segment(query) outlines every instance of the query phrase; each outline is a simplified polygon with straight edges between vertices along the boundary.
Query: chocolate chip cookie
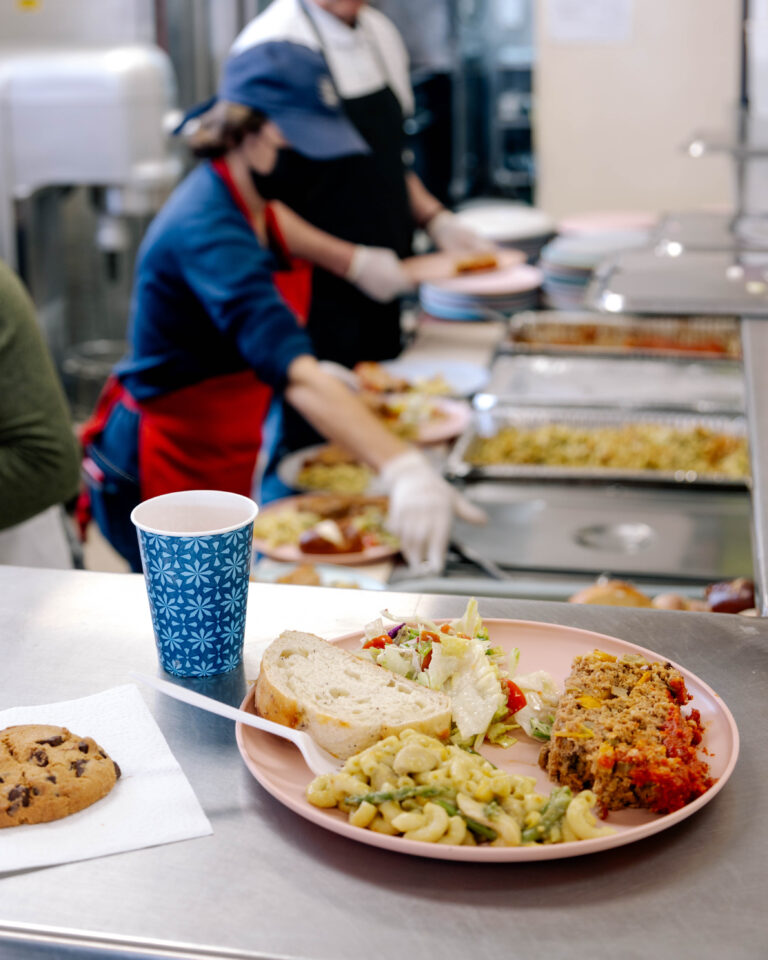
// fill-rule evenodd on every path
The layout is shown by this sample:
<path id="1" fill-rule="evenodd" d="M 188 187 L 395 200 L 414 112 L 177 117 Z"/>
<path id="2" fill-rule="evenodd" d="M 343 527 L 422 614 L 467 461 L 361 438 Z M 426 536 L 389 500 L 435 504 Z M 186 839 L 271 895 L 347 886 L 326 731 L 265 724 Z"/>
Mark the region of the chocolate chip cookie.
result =
<path id="1" fill-rule="evenodd" d="M 79 736 L 62 727 L 49 725 L 17 725 L 0 730 L 0 828 L 55 820 L 84 809 L 110 792 L 120 774 L 119 767 L 92 738 Z"/>

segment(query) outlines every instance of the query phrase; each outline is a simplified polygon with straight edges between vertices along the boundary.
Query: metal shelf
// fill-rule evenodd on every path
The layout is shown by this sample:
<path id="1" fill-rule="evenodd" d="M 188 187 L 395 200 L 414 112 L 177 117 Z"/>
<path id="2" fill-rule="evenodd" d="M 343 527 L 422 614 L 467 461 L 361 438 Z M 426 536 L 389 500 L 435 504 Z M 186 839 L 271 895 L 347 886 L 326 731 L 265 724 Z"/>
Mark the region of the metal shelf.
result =
<path id="1" fill-rule="evenodd" d="M 745 316 L 741 322 L 741 329 L 746 398 L 747 419 L 752 478 L 752 498 L 753 574 L 757 604 L 762 616 L 768 616 L 768 486 L 768 443 L 768 384 L 764 375 L 764 359 L 768 354 L 768 324 L 761 320 Z"/>

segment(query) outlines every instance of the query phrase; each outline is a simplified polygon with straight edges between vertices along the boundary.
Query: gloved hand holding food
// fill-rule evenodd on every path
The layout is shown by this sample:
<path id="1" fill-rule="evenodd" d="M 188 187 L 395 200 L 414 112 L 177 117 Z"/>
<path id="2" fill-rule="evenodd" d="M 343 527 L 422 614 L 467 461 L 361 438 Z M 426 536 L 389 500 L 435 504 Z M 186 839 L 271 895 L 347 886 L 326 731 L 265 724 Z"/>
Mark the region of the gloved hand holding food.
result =
<path id="1" fill-rule="evenodd" d="M 351 263 L 346 273 L 346 279 L 371 298 L 380 302 L 390 301 L 414 288 L 413 282 L 406 273 L 394 251 L 388 248 L 357 245 L 354 251 Z"/>
<path id="2" fill-rule="evenodd" d="M 496 245 L 491 241 L 483 237 L 464 223 L 457 215 L 443 208 L 427 222 L 424 228 L 432 241 L 439 250 L 450 251 L 491 251 L 496 249 Z"/>
<path id="3" fill-rule="evenodd" d="M 486 513 L 470 502 L 440 476 L 430 465 L 424 455 L 415 450 L 409 450 L 384 464 L 380 476 L 389 495 L 389 508 L 388 527 L 399 538 L 402 552 L 408 564 L 423 573 L 439 573 L 443 568 L 452 520 L 454 516 L 466 521 L 480 524 L 487 521 Z"/>

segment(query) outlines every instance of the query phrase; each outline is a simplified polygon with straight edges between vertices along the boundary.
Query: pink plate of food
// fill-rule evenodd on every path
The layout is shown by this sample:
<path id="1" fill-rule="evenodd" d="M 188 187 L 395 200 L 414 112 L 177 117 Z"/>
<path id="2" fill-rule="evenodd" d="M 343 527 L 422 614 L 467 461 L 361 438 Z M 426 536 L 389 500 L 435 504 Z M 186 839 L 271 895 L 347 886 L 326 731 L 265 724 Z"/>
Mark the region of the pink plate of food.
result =
<path id="1" fill-rule="evenodd" d="M 318 562 L 348 565 L 356 565 L 377 562 L 395 555 L 399 548 L 397 541 L 386 529 L 387 498 L 379 496 L 366 496 L 325 493 L 309 493 L 273 501 L 262 508 L 254 522 L 253 551 L 276 560 L 287 562 Z"/>
<path id="2" fill-rule="evenodd" d="M 238 723 L 235 734 L 242 759 L 257 781 L 276 799 L 296 813 L 319 826 L 353 840 L 390 851 L 431 858 L 481 862 L 517 862 L 555 859 L 589 854 L 625 845 L 664 831 L 696 813 L 715 798 L 732 774 L 739 752 L 739 734 L 730 710 L 708 685 L 689 671 L 646 649 L 617 638 L 577 628 L 547 623 L 491 619 L 484 621 L 491 644 L 507 653 L 519 650 L 519 672 L 547 671 L 562 691 L 565 679 L 571 675 L 575 657 L 592 658 L 599 651 L 604 658 L 637 664 L 642 658 L 652 671 L 677 670 L 691 699 L 683 711 L 702 732 L 702 742 L 695 748 L 702 756 L 690 763 L 707 771 L 707 778 L 696 798 L 670 813 L 630 808 L 609 811 L 600 824 L 611 828 L 613 833 L 575 841 L 500 847 L 486 843 L 465 846 L 442 842 L 426 843 L 353 825 L 343 811 L 310 805 L 305 794 L 314 777 L 292 744 Z M 480 753 L 502 772 L 534 778 L 536 791 L 548 795 L 555 785 L 538 763 L 542 744 L 520 731 L 517 741 L 507 748 L 484 743 Z M 346 650 L 359 651 L 365 635 L 362 631 L 330 641 Z M 255 712 L 253 688 L 241 705 L 247 712 Z"/>
<path id="3" fill-rule="evenodd" d="M 361 397 L 370 410 L 393 432 L 404 439 L 417 444 L 426 445 L 448 441 L 460 435 L 469 424 L 471 417 L 471 405 L 465 400 L 414 392 L 402 393 L 384 393 L 362 392 Z"/>
<path id="4" fill-rule="evenodd" d="M 508 270 L 524 263 L 527 255 L 522 251 L 510 248 L 499 248 L 486 251 L 460 253 L 444 251 L 406 258 L 402 262 L 403 268 L 415 284 L 439 282 L 450 278 L 492 273 L 501 270 Z"/>

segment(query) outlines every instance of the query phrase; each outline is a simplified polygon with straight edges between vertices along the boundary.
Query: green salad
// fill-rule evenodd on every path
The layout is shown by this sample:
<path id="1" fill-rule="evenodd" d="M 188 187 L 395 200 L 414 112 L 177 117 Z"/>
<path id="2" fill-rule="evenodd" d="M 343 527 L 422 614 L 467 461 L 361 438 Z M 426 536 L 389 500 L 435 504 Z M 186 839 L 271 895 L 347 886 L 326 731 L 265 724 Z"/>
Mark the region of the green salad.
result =
<path id="1" fill-rule="evenodd" d="M 516 647 L 508 655 L 500 646 L 495 646 L 479 614 L 477 601 L 472 598 L 462 617 L 439 625 L 431 620 L 404 621 L 388 628 L 382 617 L 366 626 L 362 653 L 381 666 L 433 689 L 447 693 L 452 699 L 453 742 L 466 747 L 478 747 L 484 739 L 503 747 L 516 743 L 515 731 L 521 730 L 535 739 L 548 740 L 559 694 L 551 675 L 542 670 L 523 675 L 516 675 L 520 652 Z M 388 620 L 396 621 L 390 614 L 384 614 Z"/>

